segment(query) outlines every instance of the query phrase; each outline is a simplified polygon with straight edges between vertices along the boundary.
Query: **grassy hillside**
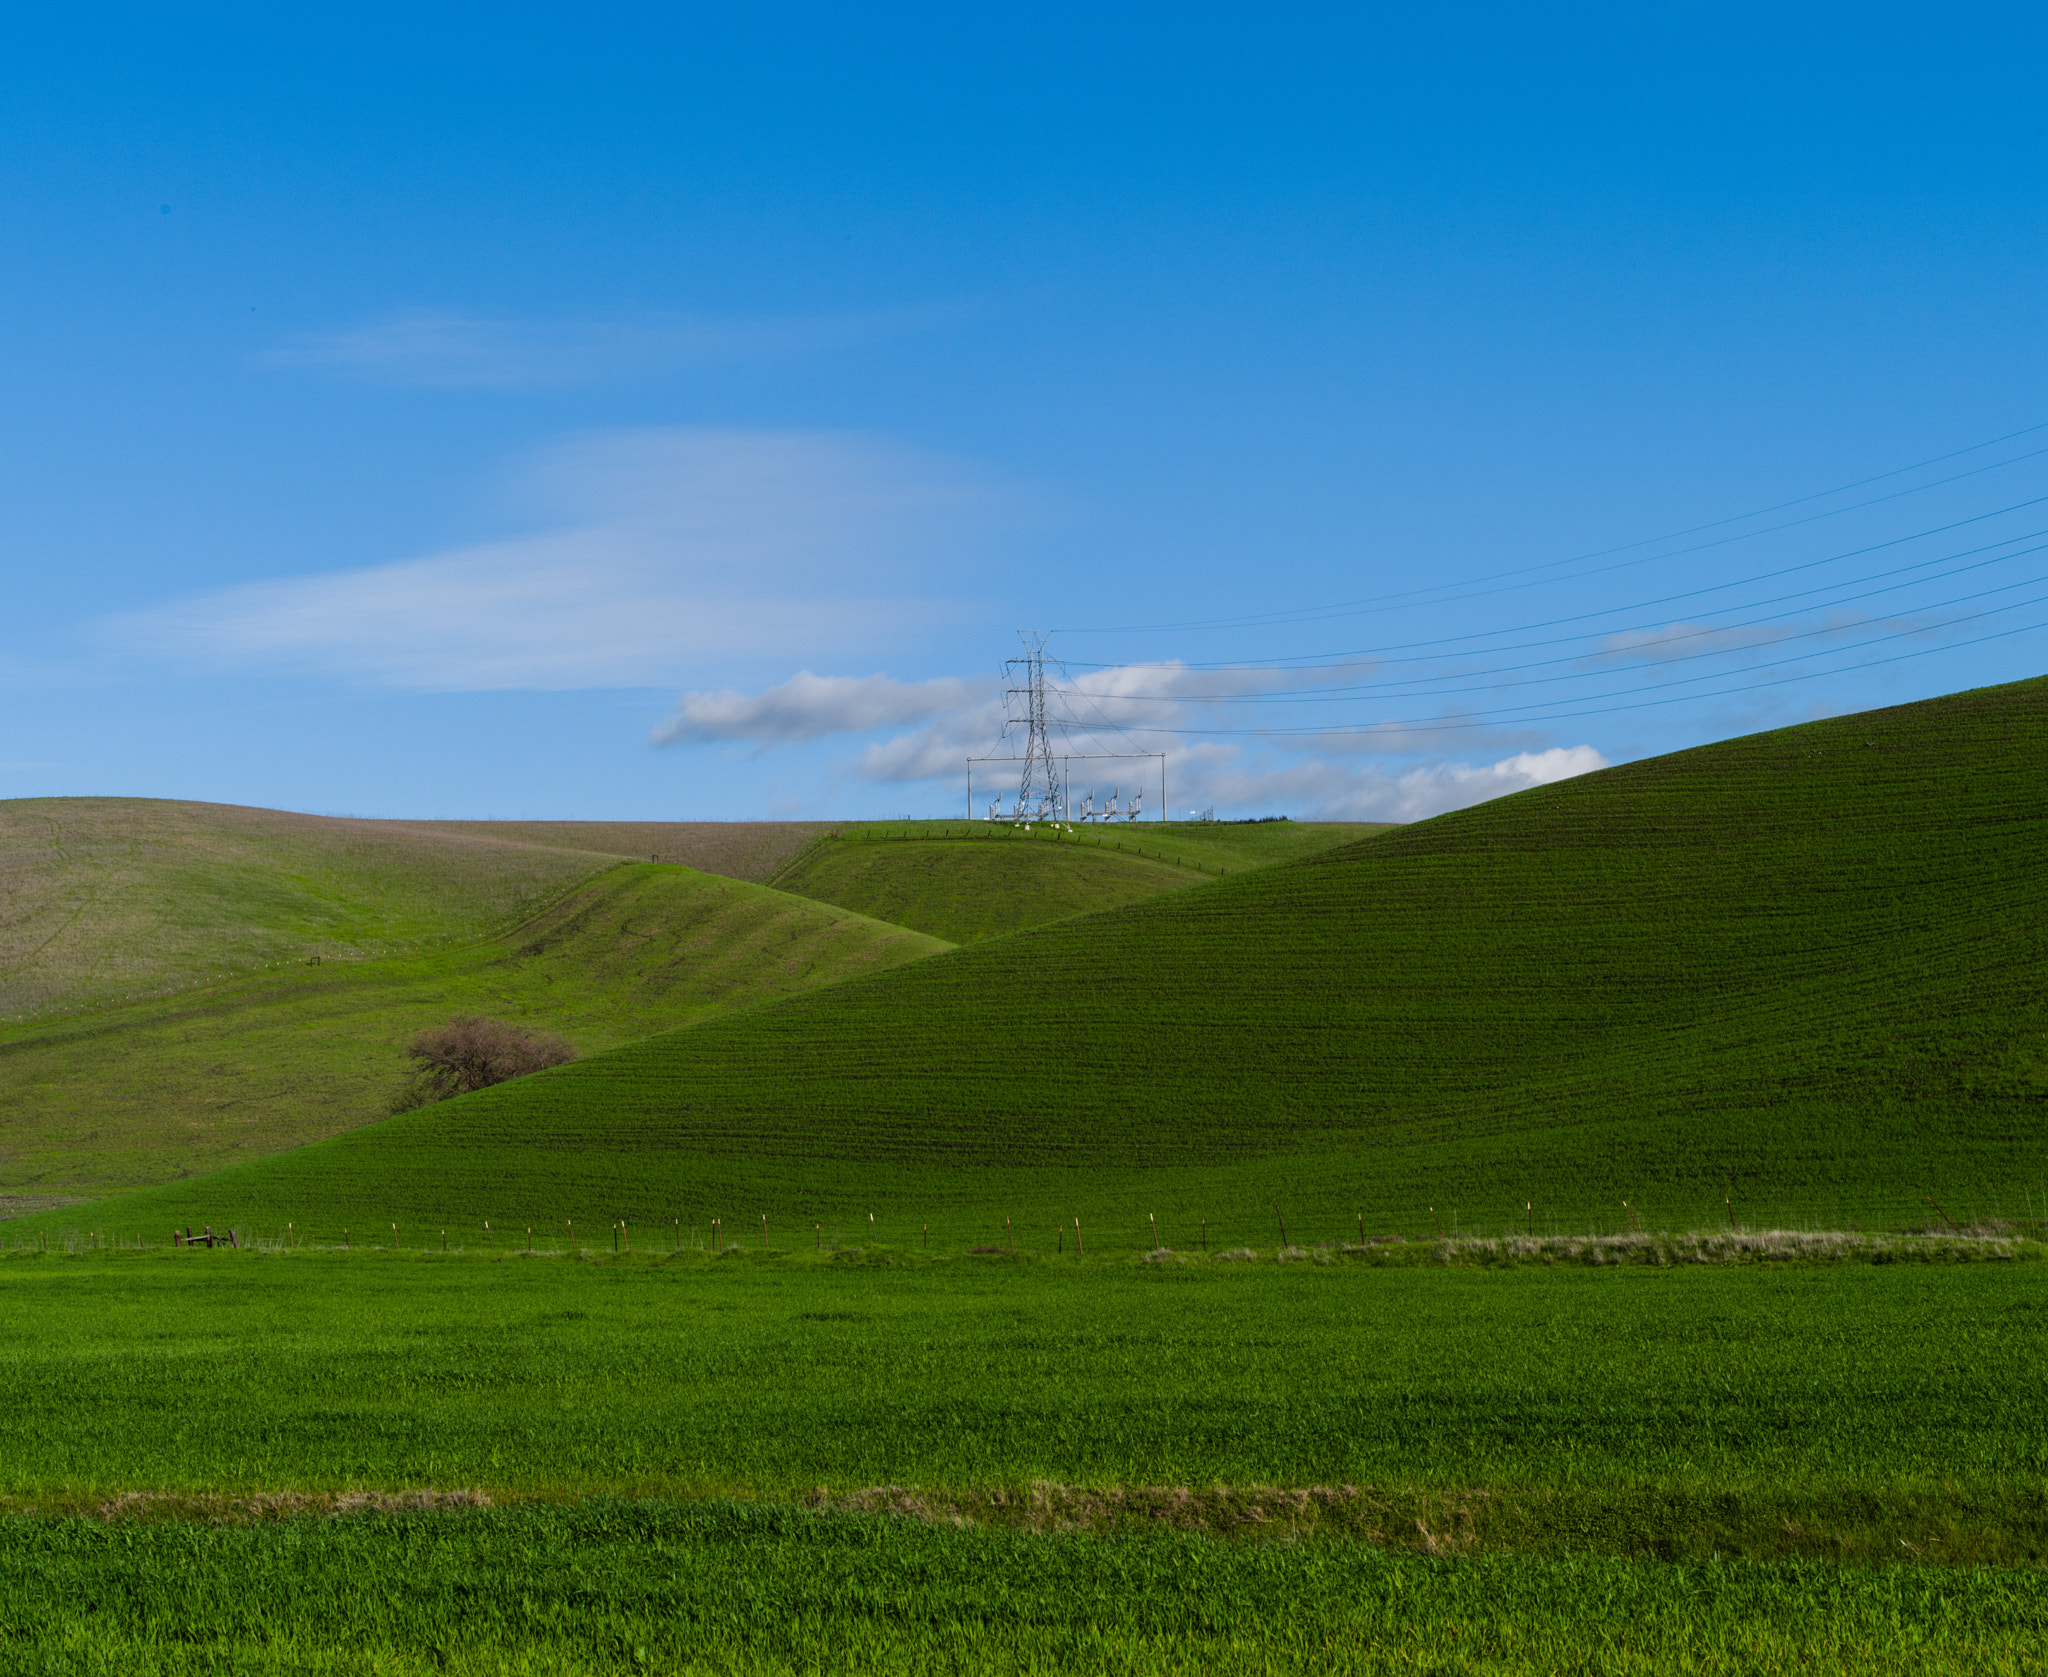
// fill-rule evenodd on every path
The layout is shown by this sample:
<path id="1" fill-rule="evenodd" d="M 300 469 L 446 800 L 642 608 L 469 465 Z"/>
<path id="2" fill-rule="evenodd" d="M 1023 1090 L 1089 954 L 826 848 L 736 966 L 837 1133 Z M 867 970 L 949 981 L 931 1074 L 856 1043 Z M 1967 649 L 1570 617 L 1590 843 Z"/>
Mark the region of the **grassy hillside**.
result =
<path id="1" fill-rule="evenodd" d="M 814 844 L 774 877 L 778 888 L 964 943 L 1085 912 L 1114 907 L 1191 884 L 1202 876 L 1185 867 L 1105 848 L 1020 840 L 1012 843 L 921 835 L 917 838 L 861 839 L 826 838 Z"/>
<path id="2" fill-rule="evenodd" d="M 464 1010 L 487 1011 L 566 1032 L 586 1053 L 797 989 L 892 965 L 947 946 L 866 916 L 924 923 L 934 902 L 948 902 L 965 936 L 1108 905 L 1204 878 L 1202 869 L 1251 864 L 1341 842 L 1363 828 L 1203 827 L 1053 840 L 1000 830 L 1001 849 L 904 842 L 940 829 L 794 823 L 381 823 L 222 807 L 107 799 L 70 811 L 64 845 L 44 846 L 45 867 L 16 869 L 73 914 L 65 933 L 74 952 L 112 947 L 137 971 L 127 906 L 161 894 L 184 938 L 161 938 L 148 971 L 169 994 L 81 1013 L 79 1003 L 100 998 L 80 977 L 92 964 L 49 949 L 32 969 L 69 1008 L 0 1027 L 0 1213 L 193 1175 L 334 1134 L 381 1117 L 405 1042 L 422 1025 Z M 825 862 L 853 856 L 879 865 L 866 889 L 816 883 L 828 867 L 806 873 L 804 895 L 815 902 L 675 869 L 610 863 L 613 871 L 514 936 L 472 941 L 517 906 L 507 884 L 605 869 L 608 858 L 686 854 L 729 873 L 763 872 L 806 847 Z M 331 921 L 382 932 L 310 947 L 319 964 L 280 960 L 311 899 Z M 16 805 L 15 858 L 39 856 L 53 817 Z M 875 889 L 895 877 L 915 891 Z"/>
<path id="3" fill-rule="evenodd" d="M 1082 827 L 1069 834 L 1043 825 L 1030 832 L 1006 826 L 961 823 L 869 824 L 839 828 L 821 836 L 773 875 L 778 888 L 910 927 L 962 944 L 1076 915 L 1114 908 L 1245 868 L 1267 866 L 1342 845 L 1381 829 L 1369 825 L 1277 823 Z"/>
<path id="4" fill-rule="evenodd" d="M 592 852 L 633 860 L 671 863 L 758 883 L 770 881 L 773 874 L 819 836 L 837 829 L 837 822 L 671 822 L 499 821 L 398 821 L 389 825 L 416 831 Z"/>
<path id="5" fill-rule="evenodd" d="M 1053 1220 L 1081 1214 L 1101 1239 L 1140 1244 L 1155 1213 L 1170 1244 L 1193 1244 L 1202 1217 L 1221 1240 L 1294 1238 L 1457 1226 L 1624 1225 L 1624 1198 L 1649 1222 L 1933 1219 L 2020 1210 L 2040 1194 L 2048 1120 L 2048 683 L 2034 681 L 1748 737 L 1537 789 L 1282 867 L 1247 872 L 809 994 L 128 1203 L 117 1214 L 153 1224 L 194 1216 L 474 1218 L 669 1217 L 679 1210 L 860 1230 L 982 1239 L 1008 1213 L 1047 1240 Z"/>
<path id="6" fill-rule="evenodd" d="M 473 939 L 529 914 L 608 862 L 583 851 L 389 823 L 197 803 L 115 798 L 0 800 L 0 1019 L 24 1019 L 182 988 L 314 957 L 349 960 Z"/>
<path id="7" fill-rule="evenodd" d="M 515 931 L 458 948 L 349 964 L 290 967 L 166 999 L 0 1031 L 0 1197 L 75 1196 L 175 1178 L 301 1144 L 382 1117 L 412 1033 L 458 1012 L 479 1011 L 560 1031 L 586 1054 L 811 985 L 880 969 L 947 948 L 935 939 L 757 886 L 679 868 L 620 864 Z"/>
<path id="8" fill-rule="evenodd" d="M 848 843 L 886 843 L 946 840 L 1097 849 L 1109 854 L 1143 858 L 1218 875 L 1300 859 L 1394 828 L 1394 824 L 1273 821 L 1174 823 L 1152 822 L 1076 825 L 1070 829 L 1039 823 L 1028 829 L 1006 823 L 951 821 L 846 823 L 832 825 L 818 836 Z"/>

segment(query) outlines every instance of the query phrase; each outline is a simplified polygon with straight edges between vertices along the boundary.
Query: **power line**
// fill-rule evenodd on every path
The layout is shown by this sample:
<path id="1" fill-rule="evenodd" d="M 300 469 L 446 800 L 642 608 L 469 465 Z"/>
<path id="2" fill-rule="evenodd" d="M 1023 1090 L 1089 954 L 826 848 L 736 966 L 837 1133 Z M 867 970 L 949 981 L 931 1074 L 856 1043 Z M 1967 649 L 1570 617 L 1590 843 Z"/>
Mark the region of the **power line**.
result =
<path id="1" fill-rule="evenodd" d="M 1090 689 L 1059 663 L 1061 701 L 1082 704 L 1128 742 L 1147 735 L 1289 739 L 1432 735 L 1443 731 L 1547 726 L 1566 721 L 1718 699 L 1853 673 L 2007 639 L 2043 627 L 2033 624 L 1952 641 L 1959 628 L 2048 603 L 2048 593 L 2006 602 L 2002 597 L 2041 585 L 2038 562 L 2021 579 L 1936 599 L 1925 597 L 1983 569 L 2021 563 L 2048 551 L 2045 527 L 1906 562 L 1872 567 L 1871 558 L 2048 505 L 2044 493 L 1817 557 L 1651 597 L 1506 627 L 1345 651 L 1208 662 L 1171 661 L 1176 671 L 1247 677 L 1214 690 L 1123 693 Z M 1464 599 L 1536 585 L 1556 586 L 1768 536 L 2042 458 L 2045 446 L 1822 512 L 1672 550 L 1668 543 L 1822 501 L 2048 429 L 2046 421 L 1964 449 L 1761 510 L 1621 547 L 1472 579 Z M 1411 699 L 1433 703 L 1482 694 L 1495 696 L 1494 709 L 1430 718 L 1409 716 L 1368 723 L 1179 727 L 1115 722 L 1103 711 L 1165 705 L 1398 707 Z M 1148 628 L 1274 627 L 1329 617 L 1460 603 L 1444 597 L 1454 585 L 1431 585 L 1340 605 Z M 1759 596 L 1759 587 L 1833 567 L 1852 573 Z M 1939 643 L 1851 663 L 1842 660 L 1914 637 L 1939 637 Z M 1323 668 L 1374 677 L 1314 687 L 1298 686 L 1299 678 Z M 1638 556 L 1566 575 L 1566 569 L 1616 554 Z M 1572 695 L 1525 697 L 1533 687 L 1573 685 Z M 1526 652 L 1552 654 L 1501 667 L 1497 657 Z M 1848 608 L 1887 598 L 1876 617 Z M 1863 622 L 1815 621 L 1824 612 L 1862 617 Z M 1672 607 L 1697 615 L 1691 624 L 1669 622 Z M 1702 663 L 1699 674 L 1673 675 L 1675 666 Z M 1133 667 L 1079 663 L 1084 671 Z"/>
<path id="2" fill-rule="evenodd" d="M 1168 728 L 1137 723 L 1135 733 L 1209 737 L 1333 737 L 1364 736 L 1402 728 L 1425 734 L 1519 724 L 1529 726 L 1622 713 L 1670 704 L 1696 702 L 1854 672 L 1964 648 L 2048 628 L 2048 622 L 2038 622 L 2003 631 L 1828 670 L 1819 670 L 1754 682 L 1709 693 L 1682 694 L 1654 700 L 1538 715 L 1522 713 L 1546 708 L 1542 703 L 1471 714 L 1454 721 L 1408 718 L 1363 725 L 1262 728 Z M 1959 620 L 1969 622 L 2048 601 L 2048 594 Z M 1904 633 L 1926 633 L 1917 629 L 1884 636 L 1837 650 L 1851 651 L 1901 638 Z"/>
<path id="3" fill-rule="evenodd" d="M 1299 689 L 1284 693 L 1184 693 L 1164 695 L 1085 694 L 1085 690 L 1074 690 L 1083 696 L 1138 703 L 1214 703 L 1218 704 L 1360 702 L 1345 695 L 1367 695 L 1430 683 L 1514 674 L 1582 661 L 1588 654 L 1533 661 L 1523 665 L 1477 670 L 1459 670 L 1435 676 L 1412 676 L 1381 682 L 1357 683 L 1333 687 Z M 1706 649 L 1652 662 L 1566 676 L 1539 678 L 1522 685 L 1536 685 L 1553 681 L 1590 679 L 1597 674 L 1619 673 L 1628 669 L 1659 668 L 1703 657 L 1725 656 L 1728 649 Z M 1738 623 L 1709 625 L 1669 637 L 1658 644 L 1673 645 L 1686 641 L 1784 622 L 1783 613 Z M 1966 595 L 1920 604 L 1917 611 L 1935 611 L 2036 584 L 2041 579 L 2031 575 L 2020 581 Z M 1928 579 L 1923 578 L 1825 602 L 1829 606 L 1847 605 L 1922 584 Z M 2048 543 L 1997 556 L 1946 574 L 1952 576 L 2048 550 Z M 1772 644 L 1783 644 L 1824 635 L 1847 632 L 1845 628 L 1833 627 L 1786 634 Z M 1393 696 L 1431 696 L 1489 690 L 1488 688 L 1440 689 L 1438 694 Z M 1578 635 L 1559 642 L 1537 644 L 1563 644 L 1587 638 Z M 1797 594 L 1783 598 L 1802 598 Z"/>
<path id="4" fill-rule="evenodd" d="M 2004 435 L 1910 465 L 1760 509 L 1609 548 L 1451 582 L 1321 606 L 1297 608 L 1287 611 L 1172 623 L 1065 629 L 1057 632 L 1072 634 L 1137 633 L 1229 627 L 1271 626 L 1359 613 L 1376 608 L 1402 609 L 1397 602 L 1442 603 L 1422 600 L 1419 596 L 1454 593 L 1465 599 L 1482 598 L 1511 589 L 1474 590 L 1485 584 L 1526 577 L 1715 530 L 1861 488 L 2048 429 L 2047 420 Z M 1969 471 L 1777 526 L 1723 538 L 1691 548 L 1643 556 L 1576 576 L 1598 575 L 1642 563 L 1666 560 L 1774 533 L 1926 491 L 2039 457 L 2048 449 L 2036 449 Z"/>
<path id="5" fill-rule="evenodd" d="M 2047 494 L 1880 542 L 1724 582 L 1649 599 L 1496 630 L 1331 653 L 1281 655 L 1273 658 L 1189 663 L 1181 667 L 1217 671 L 1307 667 L 1393 653 L 1470 646 L 1475 654 L 1519 650 L 1564 643 L 1580 636 L 1482 649 L 1476 644 L 1506 635 L 1527 633 L 1680 603 L 1874 554 L 2048 502 Z M 2036 530 L 1899 570 L 1922 568 L 1985 552 L 2048 532 Z M 1848 586 L 1898 572 L 1873 573 L 1830 586 Z M 1081 664 L 1082 668 L 1111 668 L 1123 666 Z M 1723 610 L 1747 609 L 1737 604 Z"/>

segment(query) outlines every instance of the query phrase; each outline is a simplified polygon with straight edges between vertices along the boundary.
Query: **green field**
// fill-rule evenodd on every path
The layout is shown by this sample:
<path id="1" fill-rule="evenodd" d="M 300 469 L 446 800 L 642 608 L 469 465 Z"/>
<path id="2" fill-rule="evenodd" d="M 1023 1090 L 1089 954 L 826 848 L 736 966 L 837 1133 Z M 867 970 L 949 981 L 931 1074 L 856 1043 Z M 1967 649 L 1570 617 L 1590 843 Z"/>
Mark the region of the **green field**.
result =
<path id="1" fill-rule="evenodd" d="M 1338 1238 L 1377 1234 L 1713 1225 L 1932 1226 L 2039 1215 L 2048 1201 L 2048 1001 L 2042 993 L 2048 922 L 2048 685 L 2032 682 L 1727 742 L 1542 788 L 1296 862 L 1242 873 L 831 986 L 107 1208 L 109 1227 L 298 1220 L 326 1233 L 344 1222 L 722 1218 L 847 1229 L 868 1215 L 969 1245 L 1008 1216 L 1039 1246 L 1077 1215 L 1104 1244 L 1141 1248 L 1156 1216 L 1170 1245 L 1192 1245 L 1202 1219 L 1228 1244 Z"/>
<path id="2" fill-rule="evenodd" d="M 123 1492 L 202 1497 L 423 1489 L 482 1491 L 497 1501 L 598 1495 L 844 1500 L 886 1486 L 987 1523 L 1120 1529 L 1163 1522 L 1103 1501 L 1115 1489 L 1186 1487 L 1203 1497 L 1162 1523 L 1240 1531 L 1257 1488 L 1355 1487 L 1359 1495 L 1266 1510 L 1278 1523 L 1426 1549 L 1418 1517 L 1454 1547 L 1880 1560 L 1932 1545 L 1947 1560 L 2048 1561 L 2048 1386 L 2028 1376 L 2048 1352 L 2048 1265 L 2038 1244 L 1977 1262 L 1415 1269 L 1261 1261 L 1188 1266 L 961 1257 L 918 1264 L 915 1252 L 671 1252 L 671 1230 L 641 1229 L 626 1260 L 600 1225 L 579 1237 L 584 1257 L 523 1256 L 524 1230 L 470 1231 L 468 1254 L 388 1250 L 386 1229 L 356 1230 L 353 1251 L 12 1254 L 0 1263 L 0 1493 L 12 1507 L 88 1510 Z M 229 1381 L 233 1401 L 190 1404 L 212 1372 Z M 1072 1499 L 1034 1511 L 1033 1486 L 1073 1488 Z"/>
<path id="3" fill-rule="evenodd" d="M 392 1670 L 682 1671 L 1099 1670 L 2035 1670 L 2048 1649 L 2048 1389 L 2027 1376 L 2048 1351 L 2042 1263 L 1426 1271 L 1269 1262 L 1205 1267 L 757 1256 L 591 1259 L 201 1251 L 0 1261 L 0 1635 L 59 1669 L 359 1670 L 366 1645 Z"/>
<path id="4" fill-rule="evenodd" d="M 355 962 L 284 967 L 167 998 L 0 1031 L 0 1196 L 74 1198 L 168 1180 L 290 1148 L 380 1119 L 406 1068 L 404 1046 L 417 1031 L 459 1012 L 479 1012 L 562 1033 L 584 1054 L 807 987 L 943 951 L 940 941 L 766 888 L 678 867 L 617 863 L 514 931 L 461 946 Z"/>
<path id="5" fill-rule="evenodd" d="M 1227 1545 L 1174 1535 L 1056 1538 L 761 1506 L 591 1502 L 571 1506 L 234 1525 L 135 1525 L 77 1519 L 0 1521 L 0 1628 L 11 1672 L 291 1673 L 754 1674 L 783 1673 L 1201 1674 L 1584 1673 L 1621 1677 L 1900 1672 L 2005 1677 L 2041 1670 L 2048 1597 L 2039 1571 L 1998 1568 L 1848 1570 L 1820 1564 L 1711 1561 L 1689 1567 L 1589 1557 L 1485 1556 L 1446 1560 L 1356 1546 Z"/>

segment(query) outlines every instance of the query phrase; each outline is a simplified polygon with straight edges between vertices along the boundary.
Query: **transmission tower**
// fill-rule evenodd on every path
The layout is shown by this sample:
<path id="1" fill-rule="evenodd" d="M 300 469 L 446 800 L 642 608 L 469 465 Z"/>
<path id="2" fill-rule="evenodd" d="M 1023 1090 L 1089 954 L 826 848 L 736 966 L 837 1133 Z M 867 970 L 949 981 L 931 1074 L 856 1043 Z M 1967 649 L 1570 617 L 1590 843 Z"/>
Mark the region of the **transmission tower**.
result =
<path id="1" fill-rule="evenodd" d="M 1027 735 L 1018 795 L 1018 811 L 1027 816 L 1036 813 L 1050 819 L 1063 818 L 1065 801 L 1058 766 L 1050 748 L 1046 711 L 1045 634 L 1037 632 L 1020 633 L 1026 654 L 1005 662 L 1005 677 L 1013 683 L 1006 691 L 1009 713 L 1003 732 L 1006 739 L 1021 727 Z"/>
<path id="2" fill-rule="evenodd" d="M 1072 762 L 1097 764 L 1141 760 L 1158 765 L 1160 820 L 1166 819 L 1166 758 L 1163 753 L 1143 751 L 1075 751 L 1069 739 L 1060 755 L 1054 755 L 1049 729 L 1057 725 L 1065 736 L 1078 726 L 1086 739 L 1097 740 L 1093 729 L 1077 723 L 1064 709 L 1064 690 L 1056 690 L 1053 697 L 1060 702 L 1061 714 L 1048 717 L 1046 634 L 1020 631 L 1024 655 L 1005 661 L 1006 715 L 1001 737 L 1007 741 L 1024 734 L 1024 754 L 966 758 L 966 787 L 970 818 L 976 818 L 974 778 L 977 764 L 1003 764 L 1002 776 L 1007 779 L 1008 765 L 1022 763 L 1015 808 L 1004 817 L 993 799 L 980 819 L 1009 821 L 1026 826 L 1042 820 L 1061 828 L 1077 817 L 1070 806 L 1068 768 Z M 1077 818 L 1085 825 L 1094 821 L 1137 820 L 1145 793 L 1142 787 L 1132 793 L 1128 807 L 1119 813 L 1114 791 L 1106 808 L 1098 815 L 1091 794 Z M 1105 717 L 1102 724 L 1120 734 L 1123 730 Z"/>

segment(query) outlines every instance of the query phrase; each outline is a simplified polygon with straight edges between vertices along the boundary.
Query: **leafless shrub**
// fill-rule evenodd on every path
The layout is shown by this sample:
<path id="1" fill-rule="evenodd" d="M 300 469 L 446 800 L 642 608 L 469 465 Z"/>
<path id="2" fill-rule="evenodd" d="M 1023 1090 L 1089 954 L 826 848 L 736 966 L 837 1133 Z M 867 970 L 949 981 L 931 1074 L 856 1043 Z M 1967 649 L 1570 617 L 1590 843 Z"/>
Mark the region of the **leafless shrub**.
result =
<path id="1" fill-rule="evenodd" d="M 560 1037 L 471 1014 L 416 1035 L 407 1052 L 414 1063 L 412 1073 L 390 1104 L 392 1112 L 403 1112 L 575 1060 L 575 1050 Z"/>

